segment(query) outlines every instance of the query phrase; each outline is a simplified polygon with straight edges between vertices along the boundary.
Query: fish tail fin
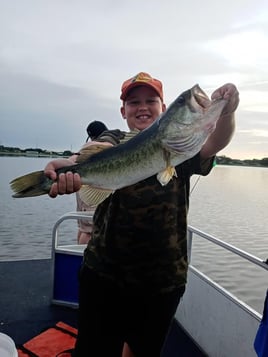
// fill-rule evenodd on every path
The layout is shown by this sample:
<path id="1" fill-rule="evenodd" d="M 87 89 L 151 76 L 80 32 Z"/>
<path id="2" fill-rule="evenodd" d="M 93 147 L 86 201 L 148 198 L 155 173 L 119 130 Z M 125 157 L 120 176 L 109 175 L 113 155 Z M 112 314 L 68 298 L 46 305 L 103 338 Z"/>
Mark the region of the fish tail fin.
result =
<path id="1" fill-rule="evenodd" d="M 50 189 L 52 181 L 44 175 L 44 171 L 36 171 L 14 179 L 10 183 L 11 188 L 14 193 L 12 197 L 16 198 L 31 197 L 43 195 L 48 193 Z"/>

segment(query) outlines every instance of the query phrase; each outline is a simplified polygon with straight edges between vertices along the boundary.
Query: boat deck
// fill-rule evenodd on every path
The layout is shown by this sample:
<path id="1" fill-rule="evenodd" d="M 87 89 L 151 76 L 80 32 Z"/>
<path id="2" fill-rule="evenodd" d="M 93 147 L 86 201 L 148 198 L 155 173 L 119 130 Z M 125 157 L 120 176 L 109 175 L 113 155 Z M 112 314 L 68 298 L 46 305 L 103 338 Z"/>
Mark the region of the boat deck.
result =
<path id="1" fill-rule="evenodd" d="M 44 259 L 42 260 L 32 260 L 0 262 L 0 332 L 7 334 L 15 341 L 16 345 L 21 345 L 47 328 L 52 326 L 60 320 L 74 327 L 77 327 L 77 310 L 73 308 L 51 304 L 52 288 L 52 264 L 50 259 Z M 205 356 L 183 330 L 175 320 L 172 327 L 161 357 L 190 356 L 201 357 Z"/>

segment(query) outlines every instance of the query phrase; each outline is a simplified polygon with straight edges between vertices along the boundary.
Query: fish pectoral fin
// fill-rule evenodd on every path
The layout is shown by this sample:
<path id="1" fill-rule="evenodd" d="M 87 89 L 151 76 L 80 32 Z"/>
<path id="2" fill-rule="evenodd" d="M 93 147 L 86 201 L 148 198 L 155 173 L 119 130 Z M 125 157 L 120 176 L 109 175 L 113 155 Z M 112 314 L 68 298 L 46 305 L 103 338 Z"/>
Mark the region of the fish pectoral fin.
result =
<path id="1" fill-rule="evenodd" d="M 79 150 L 79 155 L 77 156 L 76 163 L 82 163 L 92 156 L 104 150 L 111 148 L 114 145 L 104 145 L 106 144 L 100 142 L 98 145 L 98 143 L 86 146 L 81 148 L 80 152 Z M 138 129 L 135 129 L 131 131 L 126 133 L 124 139 L 120 140 L 120 144 L 124 144 L 135 136 L 140 132 Z"/>
<path id="2" fill-rule="evenodd" d="M 88 205 L 93 207 L 96 206 L 105 200 L 109 195 L 113 193 L 114 192 L 110 190 L 106 190 L 92 187 L 87 185 L 83 185 L 78 192 L 79 195 L 82 201 L 86 203 Z"/>
<path id="3" fill-rule="evenodd" d="M 79 155 L 77 156 L 76 163 L 81 163 L 85 162 L 88 158 L 102 151 L 112 147 L 112 146 L 109 145 L 109 146 L 101 144 L 93 144 L 82 148 L 79 152 Z"/>
<path id="4" fill-rule="evenodd" d="M 161 184 L 163 186 L 167 185 L 172 178 L 173 176 L 177 177 L 177 173 L 175 167 L 173 166 L 169 166 L 164 170 L 162 171 L 157 174 L 157 179 Z"/>

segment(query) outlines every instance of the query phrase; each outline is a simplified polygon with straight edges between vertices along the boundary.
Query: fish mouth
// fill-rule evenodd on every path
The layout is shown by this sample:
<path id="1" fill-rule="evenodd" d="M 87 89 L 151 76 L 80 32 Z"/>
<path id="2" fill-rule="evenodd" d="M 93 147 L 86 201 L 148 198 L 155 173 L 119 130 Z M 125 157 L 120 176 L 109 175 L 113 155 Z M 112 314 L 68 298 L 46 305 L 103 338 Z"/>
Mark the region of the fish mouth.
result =
<path id="1" fill-rule="evenodd" d="M 223 109 L 226 104 L 226 100 L 219 98 L 212 100 L 208 97 L 206 93 L 200 88 L 198 84 L 191 88 L 191 96 L 189 104 L 190 104 L 190 110 L 194 112 L 199 116 L 198 125 L 204 129 L 207 133 L 211 133 L 215 129 L 217 121 L 221 114 Z"/>
<path id="2" fill-rule="evenodd" d="M 191 90 L 193 101 L 193 103 L 192 103 L 194 107 L 201 107 L 202 109 L 206 109 L 210 107 L 212 103 L 212 102 L 205 92 L 200 88 L 198 84 L 196 84 Z"/>

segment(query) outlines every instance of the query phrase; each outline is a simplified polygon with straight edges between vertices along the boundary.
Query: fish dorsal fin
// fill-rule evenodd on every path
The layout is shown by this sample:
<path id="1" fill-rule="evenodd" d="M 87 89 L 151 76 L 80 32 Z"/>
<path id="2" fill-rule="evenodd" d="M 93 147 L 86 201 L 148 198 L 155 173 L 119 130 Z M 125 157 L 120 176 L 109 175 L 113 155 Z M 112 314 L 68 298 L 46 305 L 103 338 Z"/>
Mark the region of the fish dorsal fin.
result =
<path id="1" fill-rule="evenodd" d="M 109 190 L 105 190 L 92 187 L 87 185 L 83 185 L 78 192 L 79 195 L 82 201 L 86 203 L 88 205 L 94 207 L 96 206 L 105 200 L 109 195 L 113 193 L 113 191 Z"/>
<path id="2" fill-rule="evenodd" d="M 140 130 L 136 129 L 131 130 L 130 132 L 126 132 L 124 138 L 120 140 L 120 144 L 126 143 L 128 141 L 134 137 L 139 133 L 140 133 Z"/>
<path id="3" fill-rule="evenodd" d="M 105 200 L 114 191 L 101 189 L 86 185 L 83 185 L 78 193 L 83 202 L 90 206 L 96 206 Z M 107 146 L 102 143 L 98 143 L 86 146 L 81 149 L 75 163 L 80 163 L 85 161 L 91 156 L 109 148 L 113 146 L 107 145 Z M 133 131 L 127 132 L 122 140 L 121 139 L 119 145 L 124 143 L 130 140 L 140 132 L 138 129 L 134 129 Z"/>
<path id="4" fill-rule="evenodd" d="M 167 185 L 169 182 L 173 177 L 173 176 L 177 177 L 177 173 L 175 167 L 173 166 L 167 166 L 165 170 L 162 171 L 157 174 L 157 179 L 161 184 L 163 186 Z"/>
<path id="5" fill-rule="evenodd" d="M 100 152 L 107 149 L 108 148 L 112 147 L 112 145 L 103 145 L 97 143 L 95 144 L 94 144 L 83 147 L 82 148 L 79 152 L 79 154 L 76 159 L 76 163 L 81 163 L 87 160 L 91 156 Z"/>
<path id="6" fill-rule="evenodd" d="M 98 153 L 111 147 L 110 145 L 106 145 L 102 142 L 98 143 L 96 142 L 95 144 L 84 146 L 79 152 L 79 154 L 76 159 L 76 163 L 80 163 L 85 161 L 90 157 L 93 155 Z M 135 129 L 131 131 L 126 133 L 123 139 L 120 140 L 120 144 L 124 144 L 135 136 L 140 132 L 138 129 Z"/>

